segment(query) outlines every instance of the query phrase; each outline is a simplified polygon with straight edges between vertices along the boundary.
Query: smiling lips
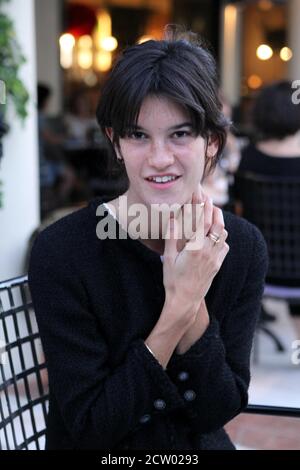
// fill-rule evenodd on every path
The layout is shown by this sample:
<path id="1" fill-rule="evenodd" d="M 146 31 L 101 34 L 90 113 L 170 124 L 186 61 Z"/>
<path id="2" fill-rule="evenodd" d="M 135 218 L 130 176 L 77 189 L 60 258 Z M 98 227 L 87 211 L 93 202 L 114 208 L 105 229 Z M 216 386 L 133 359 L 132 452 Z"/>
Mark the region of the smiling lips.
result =
<path id="1" fill-rule="evenodd" d="M 162 176 L 156 175 L 158 176 L 151 176 L 147 178 L 148 180 L 157 182 L 158 183 L 166 183 L 166 182 L 174 180 L 178 178 L 178 176 L 176 175 L 160 175 Z"/>
<path id="2" fill-rule="evenodd" d="M 164 175 L 162 176 L 153 176 L 146 178 L 146 179 L 152 187 L 162 189 L 166 189 L 173 185 L 180 177 L 181 176 L 175 175 Z"/>

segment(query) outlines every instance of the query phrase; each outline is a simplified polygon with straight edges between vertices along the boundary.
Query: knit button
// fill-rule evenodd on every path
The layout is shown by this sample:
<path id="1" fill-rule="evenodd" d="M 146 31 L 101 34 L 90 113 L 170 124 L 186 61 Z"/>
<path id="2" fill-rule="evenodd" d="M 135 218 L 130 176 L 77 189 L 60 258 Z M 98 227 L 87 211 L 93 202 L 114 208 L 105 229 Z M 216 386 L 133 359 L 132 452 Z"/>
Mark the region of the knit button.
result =
<path id="1" fill-rule="evenodd" d="M 196 393 L 192 390 L 188 390 L 184 392 L 184 397 L 186 401 L 193 401 L 195 399 L 196 395 Z"/>
<path id="2" fill-rule="evenodd" d="M 184 371 L 183 371 L 178 374 L 178 378 L 180 381 L 184 381 L 188 380 L 189 376 L 188 372 Z"/>
<path id="3" fill-rule="evenodd" d="M 158 399 L 154 401 L 154 407 L 159 410 L 161 410 L 165 408 L 166 407 L 166 403 L 165 401 L 161 399 Z"/>
<path id="4" fill-rule="evenodd" d="M 140 421 L 140 423 L 144 424 L 151 420 L 151 416 L 148 414 L 146 414 L 142 416 L 139 421 Z"/>

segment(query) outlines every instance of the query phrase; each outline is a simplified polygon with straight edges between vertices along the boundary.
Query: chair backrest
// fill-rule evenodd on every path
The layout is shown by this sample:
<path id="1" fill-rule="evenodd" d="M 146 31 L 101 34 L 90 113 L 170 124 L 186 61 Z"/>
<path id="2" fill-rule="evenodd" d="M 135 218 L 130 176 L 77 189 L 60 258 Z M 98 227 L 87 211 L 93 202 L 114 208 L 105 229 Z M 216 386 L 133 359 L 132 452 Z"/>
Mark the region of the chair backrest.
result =
<path id="1" fill-rule="evenodd" d="M 29 290 L 27 277 L 24 276 L 0 283 L 0 427 L 0 449 L 26 449 L 31 450 L 44 448 L 45 438 L 45 427 L 48 403 L 48 384 L 47 371 Z"/>
<path id="2" fill-rule="evenodd" d="M 239 173 L 235 175 L 235 198 L 242 202 L 243 211 L 242 215 L 260 229 L 265 238 L 269 252 L 269 268 L 267 276 L 267 281 L 276 283 L 276 279 L 280 280 L 279 284 L 293 286 L 299 286 L 300 280 L 300 178 L 270 177 L 263 176 L 252 173 Z"/>

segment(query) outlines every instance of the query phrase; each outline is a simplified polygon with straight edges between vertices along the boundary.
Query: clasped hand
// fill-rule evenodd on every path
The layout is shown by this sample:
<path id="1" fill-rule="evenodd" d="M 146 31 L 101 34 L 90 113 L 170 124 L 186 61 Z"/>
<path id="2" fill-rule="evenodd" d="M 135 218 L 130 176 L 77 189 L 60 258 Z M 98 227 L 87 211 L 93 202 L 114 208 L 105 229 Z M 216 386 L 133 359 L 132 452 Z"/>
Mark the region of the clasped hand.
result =
<path id="1" fill-rule="evenodd" d="M 205 297 L 215 276 L 220 269 L 229 250 L 229 246 L 226 242 L 228 234 L 224 226 L 224 218 L 221 210 L 213 205 L 211 199 L 206 196 L 199 184 L 196 192 L 192 194 L 191 205 L 192 210 L 186 210 L 187 206 L 183 206 L 181 211 L 171 217 L 168 225 L 165 243 L 163 273 L 165 290 L 167 299 L 172 298 L 173 304 L 179 307 L 174 314 L 172 320 L 182 325 L 184 333 L 176 348 L 177 353 L 182 354 L 198 339 L 202 336 L 209 324 L 209 317 L 205 302 Z M 191 237 L 187 237 L 185 231 L 183 237 L 178 239 L 180 224 L 188 222 L 187 226 L 192 227 Z M 202 204 L 202 211 L 196 211 L 196 207 Z"/>

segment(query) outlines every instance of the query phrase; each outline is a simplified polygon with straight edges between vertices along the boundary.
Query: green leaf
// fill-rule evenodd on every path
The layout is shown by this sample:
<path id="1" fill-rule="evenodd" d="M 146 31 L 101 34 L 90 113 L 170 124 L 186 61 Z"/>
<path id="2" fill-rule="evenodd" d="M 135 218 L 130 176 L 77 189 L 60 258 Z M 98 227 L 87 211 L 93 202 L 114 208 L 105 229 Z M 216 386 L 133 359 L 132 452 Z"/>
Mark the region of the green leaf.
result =
<path id="1" fill-rule="evenodd" d="M 29 94 L 19 76 L 19 69 L 26 61 L 18 41 L 17 40 L 13 22 L 5 13 L 0 11 L 0 79 L 4 81 L 6 86 L 7 96 L 12 100 L 17 114 L 22 121 L 27 117 L 27 106 L 29 99 Z M 11 0 L 0 0 L 0 10 L 2 5 Z M 5 113 L 6 108 L 5 106 L 4 111 Z"/>

